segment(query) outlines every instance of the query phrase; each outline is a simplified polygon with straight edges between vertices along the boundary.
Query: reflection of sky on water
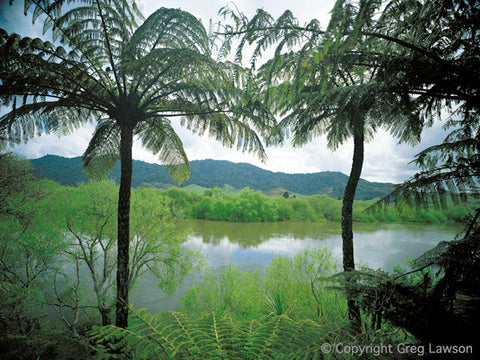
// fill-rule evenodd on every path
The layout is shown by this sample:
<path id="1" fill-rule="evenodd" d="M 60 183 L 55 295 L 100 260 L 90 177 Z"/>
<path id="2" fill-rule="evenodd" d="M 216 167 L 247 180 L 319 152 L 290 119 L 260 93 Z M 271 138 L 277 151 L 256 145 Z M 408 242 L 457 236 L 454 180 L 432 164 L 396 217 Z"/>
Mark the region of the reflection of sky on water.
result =
<path id="1" fill-rule="evenodd" d="M 201 250 L 206 257 L 206 267 L 217 272 L 231 264 L 245 270 L 256 267 L 265 268 L 274 257 L 283 256 L 293 257 L 307 248 L 328 247 L 339 265 L 341 263 L 342 255 L 341 224 L 324 222 L 318 223 L 252 223 L 247 224 L 204 221 L 191 221 L 193 234 L 185 244 L 186 248 L 195 248 Z M 354 224 L 354 241 L 355 261 L 357 265 L 366 265 L 374 269 L 381 269 L 391 272 L 396 265 L 404 265 L 405 260 L 418 257 L 441 241 L 453 239 L 460 228 L 420 224 Z M 185 284 L 178 289 L 174 295 L 168 296 L 156 288 L 154 277 L 147 277 L 141 280 L 132 300 L 136 307 L 144 307 L 153 312 L 163 309 L 177 309 L 181 296 L 189 286 L 195 285 L 201 278 L 203 274 L 195 274 L 185 280 Z"/>
<path id="2" fill-rule="evenodd" d="M 429 225 L 393 225 L 388 228 L 381 228 L 374 232 L 365 233 L 361 232 L 354 233 L 354 238 L 356 263 L 365 264 L 370 267 L 376 269 L 380 268 L 387 271 L 392 271 L 394 266 L 399 265 L 404 265 L 405 261 L 419 257 L 426 251 L 434 247 L 438 242 L 446 240 L 453 240 L 459 228 L 452 228 Z"/>
<path id="3" fill-rule="evenodd" d="M 255 267 L 258 266 L 263 268 L 269 264 L 272 258 L 280 256 L 293 256 L 302 251 L 307 247 L 315 247 L 322 243 L 317 240 L 311 239 L 299 240 L 289 236 L 282 237 L 276 236 L 260 244 L 248 247 L 235 243 L 230 242 L 229 238 L 225 237 L 219 241 L 212 243 L 206 243 L 201 236 L 192 236 L 190 240 L 185 244 L 186 247 L 199 249 L 207 256 L 206 263 L 207 268 L 212 269 L 222 269 L 230 264 L 243 268 Z"/>
<path id="4" fill-rule="evenodd" d="M 294 223 L 287 223 L 287 227 L 272 227 L 271 223 L 261 228 L 261 224 L 254 224 L 257 232 L 252 232 L 251 224 L 236 224 L 230 228 L 222 224 L 226 233 L 230 232 L 232 236 L 208 233 L 207 224 L 215 227 L 216 222 L 201 223 L 198 227 L 207 233 L 199 233 L 196 222 L 192 224 L 194 233 L 185 246 L 201 249 L 207 257 L 207 267 L 211 269 L 220 269 L 231 263 L 242 268 L 258 266 L 265 267 L 276 256 L 294 256 L 306 248 L 328 247 L 336 259 L 341 263 L 342 251 L 341 230 L 338 223 L 306 223 L 299 227 Z M 392 271 L 394 266 L 403 264 L 406 260 L 417 257 L 441 241 L 453 239 L 458 229 L 450 227 L 420 224 L 355 224 L 354 231 L 354 240 L 355 262 L 360 265 L 366 265 L 374 269 L 381 268 L 387 271 Z M 250 237 L 245 237 L 243 233 L 250 233 Z M 286 230 L 285 235 L 278 232 L 282 230 Z"/>

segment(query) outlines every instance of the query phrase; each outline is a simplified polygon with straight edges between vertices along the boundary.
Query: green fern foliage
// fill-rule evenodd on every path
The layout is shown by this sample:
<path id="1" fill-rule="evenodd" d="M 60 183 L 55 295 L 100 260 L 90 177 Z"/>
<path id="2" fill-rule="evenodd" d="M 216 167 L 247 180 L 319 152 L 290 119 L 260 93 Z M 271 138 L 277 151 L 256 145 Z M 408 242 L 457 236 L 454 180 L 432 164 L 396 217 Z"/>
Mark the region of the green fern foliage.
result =
<path id="1" fill-rule="evenodd" d="M 245 339 L 239 335 L 244 329 L 240 324 L 234 321 L 229 317 L 218 317 L 214 312 L 198 320 L 198 327 L 207 334 L 208 334 L 213 346 L 213 351 L 209 354 L 214 358 L 213 354 L 219 354 L 221 359 L 222 358 L 240 359 L 242 355 L 242 350 L 245 345 Z"/>
<path id="2" fill-rule="evenodd" d="M 131 322 L 128 329 L 123 329 L 115 326 L 99 327 L 91 331 L 90 335 L 95 342 L 97 348 L 104 358 L 165 359 L 318 359 L 323 358 L 320 347 L 325 337 L 325 333 L 321 326 L 311 320 L 301 321 L 295 321 L 285 315 L 274 316 L 262 321 L 239 322 L 227 317 L 219 317 L 214 313 L 195 321 L 182 313 L 169 311 L 165 311 L 152 315 L 141 309 L 131 313 L 130 318 Z"/>
<path id="3" fill-rule="evenodd" d="M 273 292 L 266 294 L 264 304 L 267 314 L 266 316 L 269 317 L 277 315 L 287 315 L 290 307 L 284 296 L 282 292 L 278 291 L 273 291 Z"/>

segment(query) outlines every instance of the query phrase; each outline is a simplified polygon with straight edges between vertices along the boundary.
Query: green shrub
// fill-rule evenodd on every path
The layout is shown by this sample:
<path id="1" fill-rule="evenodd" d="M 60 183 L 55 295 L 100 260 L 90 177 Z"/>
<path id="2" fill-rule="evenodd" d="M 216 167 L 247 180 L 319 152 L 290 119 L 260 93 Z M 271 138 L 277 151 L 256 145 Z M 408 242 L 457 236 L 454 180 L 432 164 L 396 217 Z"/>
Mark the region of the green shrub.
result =
<path id="1" fill-rule="evenodd" d="M 203 314 L 214 312 L 220 316 L 227 315 L 239 320 L 252 320 L 272 313 L 283 313 L 287 307 L 289 316 L 296 320 L 305 319 L 314 319 L 318 321 L 327 322 L 343 318 L 345 298 L 342 293 L 329 289 L 333 282 L 329 279 L 337 270 L 337 265 L 332 256 L 331 252 L 325 248 L 307 249 L 291 258 L 285 256 L 274 258 L 262 274 L 259 269 L 243 271 L 231 265 L 219 273 L 207 272 L 198 285 L 190 288 L 182 299 L 183 305 L 181 310 L 194 317 L 199 317 Z M 277 306 L 274 312 L 272 305 Z"/>

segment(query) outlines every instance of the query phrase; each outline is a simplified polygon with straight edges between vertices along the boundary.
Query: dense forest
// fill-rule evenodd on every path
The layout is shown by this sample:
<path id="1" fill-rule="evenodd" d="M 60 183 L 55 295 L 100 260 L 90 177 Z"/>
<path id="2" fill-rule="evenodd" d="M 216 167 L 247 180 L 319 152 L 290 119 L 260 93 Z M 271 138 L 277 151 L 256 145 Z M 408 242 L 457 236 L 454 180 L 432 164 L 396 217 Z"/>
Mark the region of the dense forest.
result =
<path id="1" fill-rule="evenodd" d="M 241 222 L 301 221 L 341 221 L 341 215 L 342 201 L 333 199 L 326 195 L 317 195 L 305 197 L 289 197 L 287 192 L 281 196 L 271 197 L 247 188 L 237 193 L 226 194 L 219 188 L 204 190 L 203 194 L 172 188 L 163 192 L 184 210 L 185 217 L 195 219 L 202 219 Z M 382 209 L 373 207 L 376 201 L 355 201 L 353 216 L 354 221 L 369 222 L 403 222 L 438 223 L 462 223 L 472 215 L 479 204 L 478 200 L 472 198 L 469 202 L 456 205 L 452 203 L 446 209 L 435 209 L 432 205 L 426 208 L 417 208 L 414 204 L 400 203 Z"/>
<path id="2" fill-rule="evenodd" d="M 235 164 L 227 161 L 203 160 L 191 162 L 191 174 L 189 179 L 180 186 L 185 187 L 192 185 L 196 185 L 207 188 L 231 186 L 237 189 L 249 188 L 267 193 L 276 189 L 306 195 L 324 194 L 334 198 L 342 198 L 348 176 L 338 172 L 325 172 L 313 174 L 290 174 L 267 171 L 246 163 Z M 41 158 L 32 160 L 33 166 L 38 169 L 38 175 L 64 185 L 75 185 L 88 180 L 82 168 L 82 162 L 80 157 L 68 159 L 57 156 L 48 155 Z M 132 187 L 149 186 L 162 188 L 179 185 L 168 175 L 163 166 L 135 160 L 133 164 Z M 386 196 L 393 190 L 393 185 L 388 183 L 373 183 L 362 179 L 359 183 L 355 199 L 360 200 L 369 200 Z M 117 163 L 110 175 L 119 184 L 120 176 L 120 167 Z"/>
<path id="3" fill-rule="evenodd" d="M 24 16 L 44 26 L 41 38 L 32 38 L 0 29 L 0 342 L 0 357 L 9 359 L 352 359 L 478 358 L 480 307 L 480 110 L 479 3 L 452 0 L 394 1 L 335 1 L 326 27 L 316 19 L 302 25 L 289 9 L 276 18 L 261 8 L 249 17 L 238 7 L 228 5 L 219 10 L 222 23 L 211 23 L 209 29 L 191 13 L 178 9 L 159 8 L 145 17 L 135 0 L 24 0 Z M 337 221 L 341 229 L 341 259 L 336 259 L 327 248 L 309 248 L 272 259 L 265 268 L 245 270 L 231 265 L 214 272 L 205 268 L 205 254 L 184 245 L 189 238 L 187 218 L 238 222 Z M 195 173 L 198 163 L 190 163 L 182 140 L 172 124 L 176 121 L 195 134 L 210 136 L 225 146 L 267 158 L 268 147 L 291 141 L 295 149 L 322 135 L 331 151 L 350 141 L 353 145 L 349 176 L 334 173 L 298 175 L 274 174 L 243 165 L 203 161 L 208 174 Z M 391 273 L 361 265 L 355 260 L 353 222 L 430 222 L 463 223 L 463 229 L 454 240 L 443 241 Z M 361 179 L 367 141 L 374 141 L 378 131 L 386 131 L 403 143 L 420 144 L 423 129 L 440 120 L 448 134 L 443 141 L 426 148 L 411 160 L 420 171 L 392 189 L 390 184 L 369 184 Z M 40 178 L 30 162 L 7 150 L 42 133 L 71 134 L 87 124 L 95 125 L 89 144 L 71 171 L 58 173 L 63 179 L 80 178 L 69 186 Z M 132 306 L 132 297 L 141 279 L 150 277 L 163 292 L 172 294 L 192 274 L 196 280 L 180 299 L 176 312 L 165 310 L 152 314 Z M 134 177 L 136 172 L 150 171 L 147 166 L 133 161 L 134 142 L 154 154 L 175 183 L 190 186 L 190 190 L 175 188 L 159 189 L 160 178 Z M 264 195 L 273 188 L 280 188 L 275 196 Z"/>

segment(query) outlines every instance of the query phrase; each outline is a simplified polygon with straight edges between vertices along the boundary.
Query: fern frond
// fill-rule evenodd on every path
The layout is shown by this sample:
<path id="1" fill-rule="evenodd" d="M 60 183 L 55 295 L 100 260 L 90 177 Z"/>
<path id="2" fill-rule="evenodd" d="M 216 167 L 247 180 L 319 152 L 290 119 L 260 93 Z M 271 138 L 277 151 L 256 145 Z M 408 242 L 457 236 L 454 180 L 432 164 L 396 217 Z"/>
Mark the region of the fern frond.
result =
<path id="1" fill-rule="evenodd" d="M 172 49 L 191 49 L 203 54 L 208 54 L 208 37 L 204 27 L 199 20 L 189 13 L 178 9 L 174 9 L 160 8 L 147 18 L 141 26 L 136 30 L 127 46 L 131 50 L 133 50 L 137 58 L 145 56 L 147 53 L 159 48 Z"/>
<path id="2" fill-rule="evenodd" d="M 219 317 L 214 313 L 213 313 L 198 320 L 198 327 L 208 335 L 211 343 L 209 346 L 211 355 L 218 354 L 219 358 L 238 359 L 242 359 L 245 340 L 240 325 L 235 322 L 229 317 Z"/>
<path id="3" fill-rule="evenodd" d="M 134 354 L 135 358 L 142 359 L 149 359 L 156 355 L 160 358 L 172 359 L 189 357 L 196 358 L 206 358 L 211 359 L 218 358 L 218 348 L 208 335 L 204 331 L 200 330 L 195 322 L 182 313 L 164 311 L 154 315 L 149 314 L 142 308 L 130 314 L 131 323 L 128 329 L 123 329 L 112 326 L 94 329 L 89 335 L 99 344 L 107 344 L 113 350 L 121 350 L 125 353 Z"/>
<path id="4" fill-rule="evenodd" d="M 112 120 L 107 118 L 99 120 L 96 128 L 87 148 L 82 156 L 84 168 L 88 176 L 97 179 L 104 179 L 113 169 L 120 158 L 119 150 L 120 144 L 120 127 Z"/>
<path id="5" fill-rule="evenodd" d="M 97 328 L 90 332 L 91 337 L 102 350 L 112 350 L 133 356 L 138 359 L 159 358 L 178 359 L 182 358 L 209 359 L 302 359 L 318 358 L 321 353 L 320 348 L 326 333 L 317 323 L 311 321 L 296 322 L 286 316 L 276 316 L 264 321 L 254 321 L 247 323 L 238 322 L 226 317 L 221 317 L 211 314 L 196 321 L 192 320 L 185 314 L 168 311 L 164 311 L 152 316 L 142 309 L 131 313 L 131 323 L 128 329 L 122 329 L 112 326 Z"/>
<path id="6" fill-rule="evenodd" d="M 159 117 L 151 118 L 144 122 L 139 123 L 135 129 L 135 134 L 142 143 L 143 146 L 157 156 L 162 163 L 166 165 L 166 170 L 172 177 L 176 181 L 180 184 L 184 181 L 188 180 L 190 173 L 190 168 L 188 159 L 183 147 L 182 142 L 172 127 L 168 119 Z"/>

